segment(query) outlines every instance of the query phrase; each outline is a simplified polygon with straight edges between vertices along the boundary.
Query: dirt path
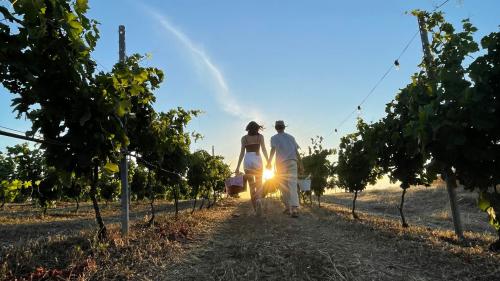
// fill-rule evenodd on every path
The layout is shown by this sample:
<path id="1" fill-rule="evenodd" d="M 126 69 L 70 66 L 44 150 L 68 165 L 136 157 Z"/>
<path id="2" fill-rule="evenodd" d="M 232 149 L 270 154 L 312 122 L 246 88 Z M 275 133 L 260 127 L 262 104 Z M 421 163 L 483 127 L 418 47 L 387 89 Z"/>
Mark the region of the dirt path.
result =
<path id="1" fill-rule="evenodd" d="M 351 219 L 336 206 L 327 203 L 323 208 L 303 208 L 299 219 L 294 219 L 282 214 L 281 204 L 275 200 L 269 200 L 266 215 L 262 218 L 258 218 L 253 214 L 248 202 L 240 201 L 224 208 L 215 220 L 206 222 L 213 227 L 198 239 L 186 245 L 184 257 L 167 268 L 156 272 L 154 280 L 495 280 L 500 271 L 500 258 L 484 252 L 484 245 L 473 247 L 463 247 L 425 236 L 433 233 L 419 233 L 420 229 L 413 233 L 394 233 L 392 222 L 362 223 Z M 370 221 L 370 217 L 363 215 L 363 221 Z"/>

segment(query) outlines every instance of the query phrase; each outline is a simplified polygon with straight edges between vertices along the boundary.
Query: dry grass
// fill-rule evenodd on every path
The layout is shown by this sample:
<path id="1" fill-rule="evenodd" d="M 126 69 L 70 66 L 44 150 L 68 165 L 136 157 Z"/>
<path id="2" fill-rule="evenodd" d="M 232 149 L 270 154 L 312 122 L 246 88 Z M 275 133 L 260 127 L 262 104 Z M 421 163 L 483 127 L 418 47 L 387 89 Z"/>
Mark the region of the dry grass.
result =
<path id="1" fill-rule="evenodd" d="M 432 227 L 439 218 L 432 218 L 431 214 L 439 214 L 438 203 L 427 202 L 427 207 L 420 207 L 417 203 L 409 201 L 409 213 L 413 216 L 421 209 L 427 210 L 424 218 L 433 220 L 431 224 L 413 222 L 409 228 L 401 228 L 399 218 L 380 211 L 396 201 L 380 191 L 370 194 L 365 192 L 365 202 L 376 200 L 375 209 L 359 210 L 360 220 L 352 219 L 348 205 L 341 205 L 331 202 L 322 204 L 322 208 L 302 207 L 300 219 L 294 219 L 282 214 L 282 208 L 278 200 L 270 199 L 265 215 L 260 218 L 256 217 L 247 201 L 236 199 L 223 201 L 214 209 L 197 212 L 192 215 L 185 211 L 177 218 L 167 214 L 160 215 L 155 226 L 151 228 L 144 227 L 144 216 L 140 217 L 133 223 L 130 236 L 125 240 L 120 237 L 117 226 L 112 224 L 108 241 L 99 243 L 89 229 L 69 234 L 52 235 L 1 248 L 0 257 L 0 279 L 18 277 L 24 277 L 29 280 L 30 275 L 42 269 L 48 280 L 57 280 L 49 275 L 55 273 L 49 269 L 58 269 L 63 279 L 80 280 L 416 280 L 495 280 L 500 272 L 500 256 L 487 251 L 487 247 L 496 237 L 487 233 L 472 231 L 465 232 L 470 244 L 462 245 L 456 241 L 452 231 L 445 227 Z M 430 190 L 435 197 L 419 193 L 411 195 L 412 201 L 418 198 L 442 200 L 440 191 Z M 392 197 L 398 197 L 395 190 Z"/>
<path id="2" fill-rule="evenodd" d="M 74 213 L 74 204 L 62 202 L 55 208 L 49 209 L 48 214 L 43 217 L 39 210 L 28 204 L 7 204 L 5 209 L 0 211 L 0 243 L 0 247 L 8 246 L 12 244 L 24 244 L 26 240 L 35 239 L 57 235 L 73 235 L 77 234 L 81 231 L 95 228 L 95 215 L 91 203 L 83 203 L 78 213 Z M 108 205 L 102 204 L 101 209 L 101 213 L 106 224 L 111 225 L 118 223 L 120 219 L 120 207 L 119 203 L 111 203 Z M 131 206 L 130 220 L 144 220 L 145 216 L 149 216 L 149 204 L 142 202 L 133 202 Z M 158 213 L 173 212 L 174 208 L 171 202 L 160 201 L 154 204 Z M 180 209 L 188 209 L 191 203 L 186 201 L 180 203 Z"/>
<path id="3" fill-rule="evenodd" d="M 452 221 L 452 218 L 449 210 L 441 210 L 431 214 L 431 217 L 438 220 L 447 221 Z"/>
<path id="4" fill-rule="evenodd" d="M 348 208 L 327 203 L 324 208 L 304 208 L 301 217 L 297 221 L 282 214 L 278 203 L 274 202 L 264 218 L 256 218 L 246 205 L 240 205 L 234 212 L 241 214 L 220 224 L 219 228 L 205 241 L 190 249 L 185 260 L 170 267 L 159 280 L 458 280 L 489 280 L 498 274 L 500 258 L 487 251 L 487 246 L 495 237 L 470 232 L 466 234 L 472 244 L 467 246 L 459 245 L 450 231 L 433 229 L 416 225 L 408 229 L 401 228 L 397 220 L 361 213 L 362 221 L 352 220 Z"/>
<path id="5" fill-rule="evenodd" d="M 182 257 L 184 249 L 183 245 L 189 244 L 194 239 L 210 229 L 209 223 L 217 219 L 223 212 L 224 206 L 220 205 L 217 213 L 210 210 L 203 210 L 191 215 L 186 211 L 177 218 L 172 215 L 159 216 L 153 227 L 147 227 L 144 221 L 136 221 L 131 227 L 130 236 L 126 239 L 121 238 L 118 227 L 113 224 L 109 229 L 108 239 L 103 242 L 99 242 L 94 235 L 94 231 L 83 231 L 75 235 L 55 235 L 29 241 L 23 244 L 19 244 L 3 247 L 0 253 L 0 280 L 29 280 L 42 270 L 47 278 L 56 270 L 60 275 L 56 278 L 87 280 L 152 280 L 157 272 Z M 89 261 L 91 265 L 81 269 L 81 264 Z M 72 272 L 76 267 L 82 270 Z M 35 280 L 48 280 L 42 278 Z"/>
<path id="6" fill-rule="evenodd" d="M 405 215 L 410 225 L 419 225 L 442 229 L 453 230 L 453 225 L 447 191 L 443 186 L 435 186 L 431 187 L 411 187 L 406 194 L 404 209 Z M 358 210 L 389 218 L 397 219 L 400 217 L 398 207 L 400 203 L 401 193 L 401 189 L 397 187 L 391 188 L 366 190 L 359 194 L 356 206 Z M 494 233 L 494 229 L 488 224 L 487 215 L 479 210 L 477 206 L 477 193 L 473 193 L 465 191 L 459 189 L 457 196 L 458 203 L 464 228 L 471 231 L 480 232 Z M 327 202 L 351 207 L 353 195 L 349 193 L 341 192 L 336 193 L 325 196 L 323 200 Z"/>
<path id="7" fill-rule="evenodd" d="M 69 202 L 57 202 L 57 204 L 48 209 L 46 216 L 42 215 L 41 209 L 29 203 L 15 204 L 6 204 L 4 208 L 0 210 L 0 225 L 4 225 L 26 223 L 39 223 L 61 221 L 69 221 L 77 219 L 94 218 L 94 212 L 91 202 L 85 202 L 81 203 L 78 212 L 75 212 L 76 208 L 76 204 Z M 104 217 L 110 217 L 120 215 L 120 206 L 118 202 L 113 202 L 108 204 L 100 203 L 100 211 Z M 149 202 L 132 202 L 130 208 L 135 212 L 147 212 L 149 209 Z M 162 207 L 171 206 L 171 202 L 159 201 L 155 204 L 162 208 Z"/>

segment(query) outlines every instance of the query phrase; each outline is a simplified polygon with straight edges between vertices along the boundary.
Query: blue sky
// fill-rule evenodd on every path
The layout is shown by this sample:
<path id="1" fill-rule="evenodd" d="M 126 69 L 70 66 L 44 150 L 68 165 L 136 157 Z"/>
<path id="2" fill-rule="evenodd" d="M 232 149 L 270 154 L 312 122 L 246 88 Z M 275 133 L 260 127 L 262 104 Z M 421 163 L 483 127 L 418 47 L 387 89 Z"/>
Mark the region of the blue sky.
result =
<path id="1" fill-rule="evenodd" d="M 307 147 L 310 138 L 316 135 L 326 136 L 326 146 L 336 147 L 341 136 L 354 130 L 356 114 L 334 133 L 334 129 L 362 100 L 398 55 L 417 29 L 416 19 L 404 12 L 417 8 L 430 10 L 442 1 L 427 0 L 303 1 L 180 1 L 152 0 L 148 1 L 90 0 L 90 16 L 100 22 L 101 38 L 93 55 L 102 69 L 109 70 L 118 59 L 117 32 L 119 23 L 126 26 L 127 53 L 152 53 L 152 58 L 146 63 L 164 69 L 167 78 L 157 93 L 156 110 L 166 110 L 179 106 L 190 109 L 202 109 L 205 113 L 193 121 L 189 128 L 205 135 L 204 139 L 193 145 L 193 149 L 210 149 L 213 144 L 217 153 L 222 154 L 234 167 L 239 151 L 239 140 L 247 123 L 254 118 L 266 127 L 263 133 L 267 139 L 274 133 L 273 122 L 282 118 L 289 126 L 288 131 L 295 136 L 302 147 Z M 362 107 L 361 115 L 368 121 L 375 121 L 383 116 L 385 104 L 391 100 L 400 88 L 405 86 L 411 74 L 416 71 L 422 53 L 418 36 L 400 60 L 401 70 L 392 71 Z M 477 37 L 499 29 L 500 0 L 451 0 L 443 8 L 449 21 L 457 25 L 464 18 L 469 18 L 479 29 Z M 0 88 L 0 125 L 21 130 L 29 129 L 30 124 L 23 120 L 17 120 L 10 107 L 11 94 Z M 16 140 L 0 137 L 0 148 L 15 144 Z"/>

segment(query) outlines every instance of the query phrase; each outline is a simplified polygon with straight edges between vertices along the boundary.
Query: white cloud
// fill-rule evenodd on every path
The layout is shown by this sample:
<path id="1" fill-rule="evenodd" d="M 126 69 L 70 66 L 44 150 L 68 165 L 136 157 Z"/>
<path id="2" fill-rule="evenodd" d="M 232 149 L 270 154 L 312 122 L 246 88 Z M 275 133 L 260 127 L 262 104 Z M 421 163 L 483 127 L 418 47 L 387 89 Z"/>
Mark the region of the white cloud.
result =
<path id="1" fill-rule="evenodd" d="M 225 112 L 242 119 L 248 119 L 261 120 L 261 115 L 257 110 L 244 108 L 236 99 L 230 90 L 223 74 L 217 65 L 213 61 L 211 57 L 199 47 L 185 34 L 178 28 L 173 25 L 165 16 L 158 13 L 150 8 L 145 8 L 161 26 L 163 28 L 170 33 L 192 54 L 194 59 L 203 66 L 204 71 L 208 72 L 209 76 L 216 87 L 215 97 L 217 102 Z"/>

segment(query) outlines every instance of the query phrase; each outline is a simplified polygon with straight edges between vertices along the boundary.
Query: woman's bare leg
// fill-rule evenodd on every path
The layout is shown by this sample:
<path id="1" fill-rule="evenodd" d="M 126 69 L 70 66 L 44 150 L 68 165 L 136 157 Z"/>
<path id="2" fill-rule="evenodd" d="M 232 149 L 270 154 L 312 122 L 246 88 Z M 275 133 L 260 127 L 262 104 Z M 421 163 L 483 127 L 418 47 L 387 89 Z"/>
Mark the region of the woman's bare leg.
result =
<path id="1" fill-rule="evenodd" d="M 255 183 L 256 195 L 256 199 L 262 199 L 263 195 L 263 187 L 262 178 L 262 174 L 260 171 L 255 177 Z"/>
<path id="2" fill-rule="evenodd" d="M 256 193 L 256 211 L 258 216 L 262 215 L 262 211 L 263 197 L 264 194 L 263 189 L 262 175 L 262 171 L 263 170 L 259 171 L 255 177 Z"/>
<path id="3" fill-rule="evenodd" d="M 256 198 L 255 181 L 255 176 L 253 171 L 249 170 L 245 170 L 245 174 L 246 174 L 249 187 L 249 191 L 251 198 L 251 200 L 254 211 L 256 210 Z"/>
<path id="4" fill-rule="evenodd" d="M 250 183 L 251 199 L 254 210 L 255 212 L 256 208 L 257 196 L 258 196 L 256 188 L 256 184 L 255 179 L 256 178 L 252 177 L 253 181 Z"/>

